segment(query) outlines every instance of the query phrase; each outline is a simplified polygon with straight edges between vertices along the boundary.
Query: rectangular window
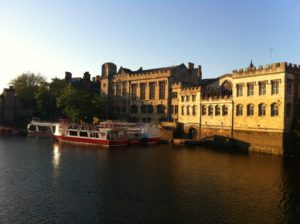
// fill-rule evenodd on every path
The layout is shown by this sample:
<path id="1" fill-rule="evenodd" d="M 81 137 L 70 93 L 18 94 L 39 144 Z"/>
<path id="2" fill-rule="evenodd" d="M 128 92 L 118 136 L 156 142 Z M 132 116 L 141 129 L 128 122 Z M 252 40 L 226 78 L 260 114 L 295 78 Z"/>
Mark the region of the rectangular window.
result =
<path id="1" fill-rule="evenodd" d="M 188 105 L 187 108 L 187 115 L 190 115 L 190 109 L 189 111 L 190 107 Z"/>
<path id="2" fill-rule="evenodd" d="M 172 92 L 172 96 L 173 100 L 175 98 L 177 98 L 177 92 Z"/>
<path id="3" fill-rule="evenodd" d="M 279 92 L 279 80 L 272 80 L 271 83 L 271 94 L 274 95 L 278 94 Z"/>
<path id="4" fill-rule="evenodd" d="M 209 106 L 208 109 L 208 115 L 211 116 L 213 115 L 213 106 Z"/>
<path id="5" fill-rule="evenodd" d="M 265 95 L 266 93 L 266 82 L 259 82 L 259 95 Z"/>
<path id="6" fill-rule="evenodd" d="M 202 115 L 206 115 L 206 108 L 207 107 L 203 106 L 202 105 L 201 110 Z"/>
<path id="7" fill-rule="evenodd" d="M 165 99 L 165 81 L 160 81 L 159 84 L 159 99 Z"/>
<path id="8" fill-rule="evenodd" d="M 131 90 L 132 96 L 132 100 L 135 100 L 137 95 L 137 84 L 133 84 L 132 83 L 131 88 L 132 92 Z"/>
<path id="9" fill-rule="evenodd" d="M 181 115 L 184 115 L 184 106 L 182 106 L 181 109 Z"/>
<path id="10" fill-rule="evenodd" d="M 237 97 L 239 97 L 243 96 L 243 85 L 241 84 L 237 84 L 236 89 L 237 87 Z"/>
<path id="11" fill-rule="evenodd" d="M 190 98 L 190 96 L 186 96 L 186 102 L 189 102 Z"/>
<path id="12" fill-rule="evenodd" d="M 196 100 L 196 95 L 192 95 L 192 101 L 195 102 Z"/>
<path id="13" fill-rule="evenodd" d="M 228 107 L 225 105 L 223 105 L 222 110 L 222 114 L 223 116 L 227 116 L 228 114 Z"/>
<path id="14" fill-rule="evenodd" d="M 196 116 L 196 106 L 193 106 L 192 109 L 192 115 L 195 116 Z"/>
<path id="15" fill-rule="evenodd" d="M 178 105 L 175 105 L 175 114 L 178 114 Z"/>
<path id="16" fill-rule="evenodd" d="M 247 95 L 249 96 L 253 96 L 254 94 L 254 83 L 248 83 L 247 86 L 248 87 L 247 91 Z"/>
<path id="17" fill-rule="evenodd" d="M 181 96 L 181 101 L 184 102 L 184 96 Z"/>
<path id="18" fill-rule="evenodd" d="M 154 98 L 155 100 L 155 87 L 156 83 L 154 82 L 150 82 L 149 87 L 149 98 L 153 100 Z"/>
<path id="19" fill-rule="evenodd" d="M 140 86 L 140 99 L 144 100 L 145 98 L 146 84 L 145 83 L 141 83 Z"/>

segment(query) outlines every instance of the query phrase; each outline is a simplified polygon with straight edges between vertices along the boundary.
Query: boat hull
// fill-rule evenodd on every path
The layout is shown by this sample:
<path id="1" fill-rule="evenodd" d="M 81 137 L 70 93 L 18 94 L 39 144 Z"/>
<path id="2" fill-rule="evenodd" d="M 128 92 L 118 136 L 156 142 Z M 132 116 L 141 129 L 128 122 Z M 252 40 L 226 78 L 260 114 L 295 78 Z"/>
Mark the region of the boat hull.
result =
<path id="1" fill-rule="evenodd" d="M 59 136 L 55 135 L 54 137 L 60 142 L 65 142 L 79 144 L 85 144 L 100 145 L 105 147 L 120 146 L 124 146 L 128 145 L 128 141 L 127 139 L 111 140 L 96 139 L 86 138 L 77 137 L 67 136 Z"/>

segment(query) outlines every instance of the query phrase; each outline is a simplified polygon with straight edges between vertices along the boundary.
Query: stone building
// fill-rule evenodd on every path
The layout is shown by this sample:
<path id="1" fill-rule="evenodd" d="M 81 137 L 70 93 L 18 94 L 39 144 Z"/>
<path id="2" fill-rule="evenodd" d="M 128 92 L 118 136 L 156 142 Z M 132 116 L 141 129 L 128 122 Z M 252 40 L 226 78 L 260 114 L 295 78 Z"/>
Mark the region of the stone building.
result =
<path id="1" fill-rule="evenodd" d="M 108 96 L 109 108 L 109 112 L 112 118 L 117 119 L 124 119 L 131 121 L 152 122 L 156 123 L 165 120 L 176 120 L 178 111 L 178 92 L 182 85 L 195 85 L 201 80 L 202 76 L 201 67 L 195 68 L 193 63 L 189 63 L 187 68 L 184 64 L 182 64 L 175 66 L 151 69 L 145 70 L 141 68 L 135 71 L 126 68 L 120 67 L 118 71 L 116 65 L 112 63 L 106 63 L 102 65 L 101 88 L 101 92 Z"/>
<path id="2" fill-rule="evenodd" d="M 290 149 L 287 145 L 294 130 L 299 127 L 300 93 L 300 66 L 284 63 L 275 63 L 270 65 L 254 67 L 252 63 L 247 69 L 234 70 L 231 74 L 227 74 L 215 79 L 201 81 L 199 87 L 187 88 L 182 88 L 179 94 L 179 117 L 178 121 L 183 124 L 185 132 L 195 139 L 216 138 L 225 140 L 234 139 L 236 143 L 252 151 L 257 151 L 275 154 L 282 154 L 286 152 Z M 194 115 L 189 111 L 191 107 L 199 108 Z M 194 95 L 198 96 L 195 102 L 188 100 Z"/>
<path id="3" fill-rule="evenodd" d="M 15 94 L 15 91 L 12 86 L 8 88 L 4 88 L 2 95 L 0 97 L 0 123 L 5 124 L 12 125 L 17 123 L 21 115 L 22 111 L 22 105 L 19 99 Z"/>
<path id="4" fill-rule="evenodd" d="M 67 83 L 72 85 L 78 89 L 83 89 L 94 92 L 99 94 L 100 92 L 100 76 L 93 77 L 91 80 L 91 76 L 89 72 L 86 72 L 84 73 L 82 78 L 80 77 L 72 77 L 72 73 L 70 72 L 65 72 L 65 80 Z"/>

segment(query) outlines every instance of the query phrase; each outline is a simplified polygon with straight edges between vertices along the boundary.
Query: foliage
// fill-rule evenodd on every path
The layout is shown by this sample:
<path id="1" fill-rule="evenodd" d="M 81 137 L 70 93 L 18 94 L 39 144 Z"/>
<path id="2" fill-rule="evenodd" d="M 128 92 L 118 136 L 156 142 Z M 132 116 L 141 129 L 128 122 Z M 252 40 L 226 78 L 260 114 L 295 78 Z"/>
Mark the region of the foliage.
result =
<path id="1" fill-rule="evenodd" d="M 10 84 L 13 86 L 25 109 L 30 109 L 34 111 L 36 108 L 36 103 L 35 98 L 34 96 L 38 88 L 41 84 L 46 83 L 46 80 L 42 75 L 29 72 L 28 73 L 24 73 L 17 77 L 16 79 L 12 80 Z"/>

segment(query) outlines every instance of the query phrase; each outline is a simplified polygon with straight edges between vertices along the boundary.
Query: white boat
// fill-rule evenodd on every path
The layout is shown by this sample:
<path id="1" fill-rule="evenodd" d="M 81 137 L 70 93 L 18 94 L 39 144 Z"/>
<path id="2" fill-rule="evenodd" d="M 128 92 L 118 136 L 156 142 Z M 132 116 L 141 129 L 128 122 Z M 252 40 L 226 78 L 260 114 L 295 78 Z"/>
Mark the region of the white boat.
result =
<path id="1" fill-rule="evenodd" d="M 30 136 L 53 136 L 54 132 L 55 132 L 55 128 L 57 123 L 45 122 L 35 121 L 31 121 L 27 126 L 27 135 Z"/>
<path id="2" fill-rule="evenodd" d="M 116 146 L 123 146 L 128 145 L 128 141 L 127 132 L 126 128 L 120 127 L 116 128 L 102 127 L 90 125 L 85 125 L 70 123 L 60 123 L 56 125 L 54 136 L 59 142 L 78 143 L 99 145 L 107 147 Z"/>
<path id="3" fill-rule="evenodd" d="M 137 144 L 146 143 L 148 144 L 159 143 L 160 139 L 160 131 L 159 127 L 153 124 L 145 123 L 137 123 L 117 122 L 101 122 L 99 127 L 109 127 L 111 128 L 122 127 L 127 129 L 129 144 Z"/>

